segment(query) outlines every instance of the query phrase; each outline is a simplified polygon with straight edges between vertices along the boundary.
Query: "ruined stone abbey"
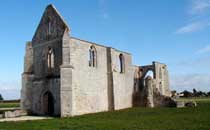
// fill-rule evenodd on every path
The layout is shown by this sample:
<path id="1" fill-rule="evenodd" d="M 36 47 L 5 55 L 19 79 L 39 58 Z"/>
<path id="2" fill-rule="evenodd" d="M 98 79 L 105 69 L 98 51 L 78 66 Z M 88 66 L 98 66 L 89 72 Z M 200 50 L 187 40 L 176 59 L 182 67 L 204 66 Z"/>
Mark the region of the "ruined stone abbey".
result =
<path id="1" fill-rule="evenodd" d="M 49 5 L 45 10 L 37 29 L 31 41 L 26 43 L 26 51 L 24 61 L 24 71 L 22 75 L 21 104 L 22 109 L 29 111 L 34 114 L 39 115 L 61 116 L 62 117 L 79 115 L 89 113 L 94 113 L 98 112 L 116 110 L 133 107 L 134 106 L 142 106 L 147 107 L 164 106 L 164 104 L 160 101 L 170 95 L 169 86 L 169 78 L 166 64 L 154 62 L 150 65 L 144 66 L 140 66 L 132 65 L 132 55 L 129 53 L 121 51 L 111 47 L 108 47 L 76 38 L 71 35 L 71 31 L 69 27 L 53 5 Z M 147 76 L 148 71 L 153 72 L 153 77 Z"/>

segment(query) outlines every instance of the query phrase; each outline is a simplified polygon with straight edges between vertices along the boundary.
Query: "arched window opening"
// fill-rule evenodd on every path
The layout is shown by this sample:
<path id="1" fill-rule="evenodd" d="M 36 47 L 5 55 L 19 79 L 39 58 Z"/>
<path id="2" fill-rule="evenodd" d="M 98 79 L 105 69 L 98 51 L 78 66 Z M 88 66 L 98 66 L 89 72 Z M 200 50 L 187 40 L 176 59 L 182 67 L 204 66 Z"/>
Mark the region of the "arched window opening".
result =
<path id="1" fill-rule="evenodd" d="M 51 48 L 49 48 L 47 56 L 47 60 L 48 64 L 46 65 L 48 65 L 48 69 L 51 71 L 54 67 L 54 56 L 53 49 Z"/>
<path id="2" fill-rule="evenodd" d="M 125 67 L 124 58 L 123 54 L 121 54 L 119 55 L 119 59 L 120 65 L 119 63 L 120 73 L 124 73 L 125 71 Z"/>
<path id="3" fill-rule="evenodd" d="M 92 67 L 96 67 L 97 61 L 96 48 L 92 45 L 89 50 L 89 66 Z"/>
<path id="4" fill-rule="evenodd" d="M 149 70 L 146 74 L 144 78 L 145 79 L 147 78 L 145 77 L 151 76 L 149 77 L 154 78 L 154 74 L 152 70 Z"/>
<path id="5" fill-rule="evenodd" d="M 154 72 L 152 70 L 148 70 L 150 71 L 147 71 L 146 75 L 144 77 L 144 84 L 143 82 L 144 86 L 146 85 L 145 80 L 147 77 L 152 77 L 150 78 L 154 79 Z"/>
<path id="6" fill-rule="evenodd" d="M 49 37 L 51 34 L 52 24 L 51 19 L 52 18 L 48 17 L 47 24 L 47 33 Z"/>

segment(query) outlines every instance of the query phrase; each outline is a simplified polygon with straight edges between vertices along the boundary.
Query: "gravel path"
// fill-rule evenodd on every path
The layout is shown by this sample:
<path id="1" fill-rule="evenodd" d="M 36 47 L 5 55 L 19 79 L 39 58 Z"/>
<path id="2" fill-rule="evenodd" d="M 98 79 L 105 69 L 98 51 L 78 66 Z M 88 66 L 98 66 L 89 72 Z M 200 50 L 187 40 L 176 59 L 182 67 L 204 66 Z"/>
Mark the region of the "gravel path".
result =
<path id="1" fill-rule="evenodd" d="M 0 108 L 0 111 L 9 110 L 18 110 L 22 108 L 18 107 L 15 107 L 13 108 Z"/>
<path id="2" fill-rule="evenodd" d="M 0 122 L 3 122 L 16 121 L 14 122 L 19 121 L 24 121 L 33 120 L 37 120 L 50 119 L 54 119 L 52 117 L 48 117 L 34 116 L 21 116 L 23 117 L 10 118 L 6 118 L 0 119 Z"/>

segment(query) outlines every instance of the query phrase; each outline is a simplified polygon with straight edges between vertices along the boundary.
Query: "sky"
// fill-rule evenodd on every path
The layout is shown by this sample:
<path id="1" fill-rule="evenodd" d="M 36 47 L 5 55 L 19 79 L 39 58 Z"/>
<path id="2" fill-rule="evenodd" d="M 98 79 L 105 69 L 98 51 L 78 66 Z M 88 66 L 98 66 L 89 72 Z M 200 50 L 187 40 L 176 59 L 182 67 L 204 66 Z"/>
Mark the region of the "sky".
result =
<path id="1" fill-rule="evenodd" d="M 82 39 L 98 43 L 107 46 L 111 46 L 118 49 L 132 53 L 133 59 L 133 64 L 138 65 L 145 65 L 152 64 L 152 60 L 167 64 L 170 76 L 170 89 L 179 91 L 195 89 L 205 91 L 210 91 L 210 4 L 210 0 L 122 0 L 59 0 L 55 1 L 49 0 L 24 0 L 18 1 L 12 0 L 8 0 L 0 3 L 0 9 L 0 57 L 1 61 L 0 68 L 0 92 L 5 99 L 16 99 L 20 97 L 21 81 L 21 75 L 23 71 L 25 48 L 25 42 L 31 41 L 45 8 L 49 4 L 53 4 L 64 18 L 71 29 L 70 35 Z"/>

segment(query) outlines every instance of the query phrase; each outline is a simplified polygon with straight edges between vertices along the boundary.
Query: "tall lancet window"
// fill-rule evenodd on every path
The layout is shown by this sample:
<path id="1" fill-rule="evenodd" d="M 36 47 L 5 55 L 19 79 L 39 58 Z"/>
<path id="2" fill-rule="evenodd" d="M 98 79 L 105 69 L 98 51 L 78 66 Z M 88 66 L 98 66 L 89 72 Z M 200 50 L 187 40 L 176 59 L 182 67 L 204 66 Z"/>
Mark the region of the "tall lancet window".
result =
<path id="1" fill-rule="evenodd" d="M 96 67 L 97 61 L 97 59 L 96 48 L 92 45 L 89 50 L 89 66 L 92 67 Z"/>
<path id="2" fill-rule="evenodd" d="M 49 48 L 47 56 L 47 60 L 48 64 L 47 63 L 49 71 L 51 71 L 54 67 L 54 56 L 53 49 L 51 48 Z"/>
<path id="3" fill-rule="evenodd" d="M 119 63 L 120 73 L 124 73 L 125 71 L 125 63 L 123 54 L 120 54 L 119 57 Z"/>
<path id="4" fill-rule="evenodd" d="M 50 17 L 48 17 L 47 24 L 47 33 L 49 37 L 51 34 L 51 30 L 52 32 L 51 28 L 52 30 L 52 22 Z"/>

